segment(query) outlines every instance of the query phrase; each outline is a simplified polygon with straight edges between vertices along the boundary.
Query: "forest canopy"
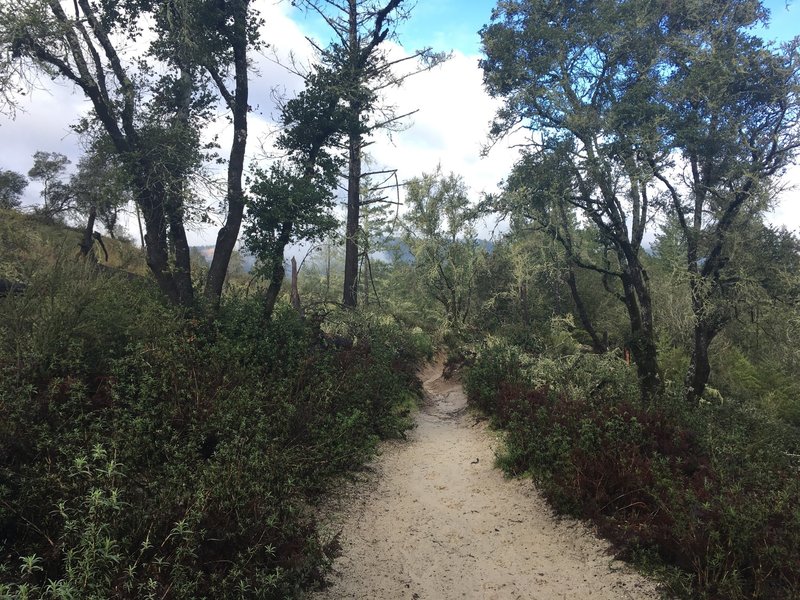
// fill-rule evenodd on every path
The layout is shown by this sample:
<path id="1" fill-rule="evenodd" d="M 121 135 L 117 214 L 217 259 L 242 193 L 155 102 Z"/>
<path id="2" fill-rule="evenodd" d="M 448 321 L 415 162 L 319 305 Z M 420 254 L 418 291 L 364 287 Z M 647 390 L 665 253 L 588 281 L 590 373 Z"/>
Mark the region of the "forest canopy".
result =
<path id="1" fill-rule="evenodd" d="M 0 597 L 291 598 L 322 584 L 338 546 L 315 520 L 318 500 L 375 455 L 380 439 L 405 436 L 420 398 L 418 368 L 436 355 L 447 373 L 463 380 L 470 404 L 503 433 L 497 464 L 511 474 L 529 476 L 557 510 L 592 520 L 626 559 L 657 575 L 674 594 L 704 599 L 792 599 L 800 595 L 800 462 L 800 236 L 768 220 L 780 196 L 793 202 L 781 183 L 800 151 L 800 37 L 780 44 L 761 37 L 770 14 L 760 0 L 500 0 L 480 30 L 480 77 L 496 111 L 483 133 L 485 153 L 509 140 L 518 147 L 494 193 L 469 187 L 468 176 L 433 162 L 414 174 L 375 158 L 376 139 L 403 131 L 418 109 L 402 91 L 464 56 L 402 45 L 422 7 L 405 0 L 299 0 L 291 4 L 326 34 L 308 37 L 309 58 L 271 56 L 298 83 L 295 91 L 275 94 L 274 127 L 264 139 L 256 115 L 273 84 L 255 68 L 272 49 L 271 30 L 255 0 L 0 0 L 0 100 L 23 107 L 29 85 L 46 80 L 70 86 L 89 108 L 73 126 L 85 152 L 76 159 L 49 148 L 37 149 L 24 173 L 0 167 Z M 214 246 L 190 246 L 191 228 L 214 223 Z M 450 97 L 453 113 L 461 116 L 471 98 Z M 439 144 L 432 128 L 416 142 L 420 148 Z M 31 188 L 41 196 L 34 207 L 21 202 Z M 138 225 L 137 243 L 121 223 Z"/>

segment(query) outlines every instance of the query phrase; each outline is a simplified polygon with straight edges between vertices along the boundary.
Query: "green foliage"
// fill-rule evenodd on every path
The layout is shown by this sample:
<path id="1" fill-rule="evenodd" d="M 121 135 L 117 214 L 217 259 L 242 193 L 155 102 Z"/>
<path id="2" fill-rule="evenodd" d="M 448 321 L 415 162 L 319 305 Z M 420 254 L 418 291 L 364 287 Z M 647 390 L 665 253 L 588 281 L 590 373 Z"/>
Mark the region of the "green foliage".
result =
<path id="1" fill-rule="evenodd" d="M 71 161 L 64 155 L 56 152 L 36 151 L 33 157 L 33 165 L 27 174 L 30 178 L 41 182 L 42 188 L 41 195 L 44 204 L 37 210 L 43 215 L 49 218 L 58 216 L 72 209 L 74 202 L 74 195 L 67 182 L 63 181 L 64 173 Z"/>
<path id="2" fill-rule="evenodd" d="M 24 295 L 0 299 L 0 597 L 118 598 L 288 598 L 318 581 L 334 550 L 320 539 L 309 504 L 331 476 L 360 465 L 373 452 L 378 438 L 401 435 L 410 422 L 408 415 L 416 365 L 431 348 L 424 333 L 403 329 L 390 319 L 375 315 L 331 317 L 324 327 L 346 332 L 356 343 L 345 349 L 330 348 L 287 306 L 281 304 L 267 327 L 256 299 L 227 296 L 214 320 L 190 320 L 163 305 L 151 287 L 116 277 L 99 276 L 89 269 L 63 261 L 34 274 Z"/>
<path id="3" fill-rule="evenodd" d="M 505 430 L 505 448 L 498 461 L 509 473 L 530 473 L 557 510 L 594 520 L 600 532 L 614 542 L 623 556 L 638 560 L 647 568 L 659 572 L 676 595 L 712 599 L 794 599 L 800 591 L 800 565 L 796 551 L 800 538 L 800 514 L 795 510 L 800 497 L 797 457 L 800 438 L 797 431 L 730 403 L 705 405 L 690 412 L 681 401 L 680 389 L 674 398 L 661 398 L 661 408 L 640 405 L 633 370 L 616 357 L 588 355 L 557 360 L 523 355 L 519 350 L 498 341 L 480 352 L 465 381 L 470 401 L 490 411 Z"/>
<path id="4" fill-rule="evenodd" d="M 20 205 L 22 193 L 28 184 L 28 180 L 22 175 L 16 172 L 5 169 L 0 169 L 0 209 L 5 210 L 16 208 Z"/>
<path id="5" fill-rule="evenodd" d="M 87 152 L 78 162 L 78 170 L 71 178 L 68 185 L 75 198 L 75 210 L 83 215 L 89 215 L 93 210 L 109 236 L 113 238 L 117 232 L 117 225 L 120 209 L 132 199 L 130 177 L 113 151 L 112 146 L 108 139 L 96 133 Z"/>
<path id="6" fill-rule="evenodd" d="M 330 213 L 333 203 L 333 193 L 334 181 L 331 177 L 334 171 L 327 171 L 318 176 L 300 173 L 290 165 L 275 164 L 267 171 L 257 168 L 253 173 L 250 188 L 249 212 L 244 232 L 245 247 L 259 260 L 259 267 L 268 278 L 271 274 L 276 260 L 283 261 L 284 247 L 291 242 L 315 241 L 335 227 L 337 221 Z M 294 225 L 287 231 L 286 222 Z"/>
<path id="7" fill-rule="evenodd" d="M 479 245 L 475 228 L 476 212 L 470 205 L 465 184 L 461 178 L 452 173 L 445 177 L 438 166 L 436 171 L 411 180 L 407 185 L 406 203 L 410 206 L 403 219 L 406 232 L 404 239 L 415 259 L 414 265 L 421 287 L 440 304 L 444 311 L 446 326 L 457 330 L 467 324 L 474 308 L 476 282 L 484 268 L 486 252 Z"/>
<path id="8" fill-rule="evenodd" d="M 25 217 L 13 210 L 0 208 L 0 276 L 14 280 L 19 280 L 26 269 L 25 265 L 38 248 L 39 239 L 31 229 L 25 225 Z"/>
<path id="9" fill-rule="evenodd" d="M 37 276 L 55 263 L 63 263 L 78 255 L 78 250 L 81 239 L 81 231 L 61 225 L 40 217 L 15 211 L 4 211 L 0 209 L 0 276 L 25 282 Z M 107 239 L 103 240 L 109 255 L 109 261 L 104 265 L 143 276 L 147 271 L 143 252 L 125 239 Z"/>
<path id="10" fill-rule="evenodd" d="M 656 206 L 665 213 L 671 238 L 665 246 L 684 255 L 679 264 L 686 292 L 661 295 L 674 308 L 659 325 L 667 325 L 666 336 L 683 337 L 688 333 L 670 331 L 690 298 L 691 351 L 685 392 L 688 403 L 696 403 L 709 379 L 708 349 L 714 338 L 735 318 L 739 303 L 763 290 L 774 295 L 775 273 L 754 267 L 752 257 L 766 267 L 758 254 L 782 254 L 789 245 L 773 234 L 762 232 L 759 221 L 773 200 L 777 176 L 791 163 L 800 145 L 800 39 L 781 46 L 764 42 L 754 32 L 767 21 L 768 12 L 758 0 L 739 0 L 717 5 L 690 0 L 658 8 L 637 0 L 566 3 L 555 0 L 512 0 L 500 3 L 481 33 L 486 57 L 481 63 L 488 92 L 504 101 L 493 124 L 492 137 L 499 138 L 523 125 L 536 132 L 510 176 L 503 199 L 519 220 L 535 223 L 562 244 L 572 265 L 602 273 L 605 289 L 623 301 L 630 316 L 631 335 L 627 343 L 639 368 L 645 396 L 659 389 L 653 302 L 641 244 Z M 594 240 L 588 246 L 575 229 L 580 228 Z"/>
<path id="11" fill-rule="evenodd" d="M 519 348 L 499 340 L 490 339 L 479 355 L 480 359 L 468 370 L 464 382 L 464 387 L 470 402 L 479 408 L 491 414 L 497 412 L 494 403 L 497 389 L 504 383 L 514 384 L 523 381 L 523 373 L 524 367 L 530 364 L 530 360 L 526 361 L 527 354 L 520 352 Z"/>

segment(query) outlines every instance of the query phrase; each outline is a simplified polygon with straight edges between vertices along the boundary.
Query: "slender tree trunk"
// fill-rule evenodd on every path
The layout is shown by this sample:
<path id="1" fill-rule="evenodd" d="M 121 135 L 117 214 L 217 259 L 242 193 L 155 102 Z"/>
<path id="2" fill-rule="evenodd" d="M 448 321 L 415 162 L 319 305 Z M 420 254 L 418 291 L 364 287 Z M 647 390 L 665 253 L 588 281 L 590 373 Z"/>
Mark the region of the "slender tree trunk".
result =
<path id="1" fill-rule="evenodd" d="M 269 283 L 264 300 L 264 315 L 266 320 L 270 320 L 285 277 L 284 256 L 285 248 L 288 244 L 290 239 L 293 226 L 293 222 L 284 222 L 282 224 L 273 256 L 273 268 Z"/>
<path id="2" fill-rule="evenodd" d="M 242 185 L 242 180 L 248 132 L 247 117 L 249 109 L 248 100 L 247 23 L 248 0 L 235 0 L 231 3 L 233 7 L 234 30 L 232 42 L 235 74 L 235 90 L 232 98 L 227 99 L 232 114 L 234 134 L 229 157 L 226 195 L 228 210 L 225 224 L 218 232 L 214 254 L 209 268 L 204 295 L 215 306 L 219 305 L 224 283 L 232 253 L 240 231 L 244 210 L 244 195 Z"/>
<path id="3" fill-rule="evenodd" d="M 274 265 L 268 288 L 265 294 L 264 303 L 264 316 L 267 321 L 270 320 L 285 277 L 285 268 L 282 260 Z"/>
<path id="4" fill-rule="evenodd" d="M 190 249 L 184 226 L 182 201 L 179 206 L 172 209 L 169 216 L 170 224 L 170 237 L 175 249 L 174 264 L 172 271 L 178 296 L 178 303 L 182 306 L 189 306 L 193 303 L 194 297 L 191 275 L 191 268 Z"/>
<path id="5" fill-rule="evenodd" d="M 146 262 L 156 281 L 161 291 L 173 304 L 180 305 L 181 298 L 170 268 L 167 229 L 167 216 L 165 212 L 165 195 L 162 189 L 158 191 L 151 189 L 147 181 L 136 181 L 137 191 L 137 202 L 140 207 L 145 224 L 145 236 Z M 139 171 L 144 178 L 149 171 L 149 167 L 142 167 Z"/>
<path id="6" fill-rule="evenodd" d="M 695 324 L 692 352 L 685 379 L 685 399 L 690 406 L 697 406 L 710 377 L 711 369 L 709 357 L 709 347 L 718 333 L 730 319 L 730 315 L 714 307 L 714 298 L 707 286 L 716 285 L 727 263 L 723 250 L 724 241 L 731 235 L 734 224 L 751 192 L 754 180 L 748 180 L 728 207 L 716 226 L 710 247 L 700 251 L 700 241 L 703 233 L 702 222 L 709 174 L 693 161 L 694 187 L 694 209 L 691 222 L 681 221 L 687 240 L 687 268 L 690 278 L 690 287 Z"/>
<path id="7" fill-rule="evenodd" d="M 363 295 L 362 302 L 365 307 L 369 304 L 369 264 L 365 254 L 362 264 L 361 275 L 363 279 Z"/>
<path id="8" fill-rule="evenodd" d="M 351 97 L 348 107 L 350 119 L 348 137 L 348 183 L 347 214 L 345 238 L 345 255 L 343 297 L 343 303 L 345 307 L 353 308 L 357 306 L 358 255 L 358 236 L 360 212 L 361 158 L 362 141 L 361 124 L 361 106 L 357 99 Z M 356 0 L 348 0 L 348 66 L 353 71 L 349 74 L 353 79 L 349 83 L 351 87 L 350 94 L 357 94 L 360 82 L 358 76 L 364 70 L 361 64 L 361 48 L 358 37 L 358 6 Z"/>
<path id="9" fill-rule="evenodd" d="M 90 209 L 86 227 L 85 227 L 80 245 L 80 252 L 83 257 L 90 257 L 95 258 L 93 253 L 91 251 L 93 247 L 94 239 L 93 235 L 94 231 L 94 226 L 97 214 L 96 206 L 92 205 Z"/>
<path id="10" fill-rule="evenodd" d="M 293 307 L 301 317 L 305 315 L 302 307 L 302 303 L 299 295 L 298 282 L 298 274 L 297 263 L 295 257 L 292 257 L 291 262 L 291 285 L 290 300 Z"/>
<path id="11" fill-rule="evenodd" d="M 585 305 L 578 289 L 575 273 L 570 266 L 566 279 L 582 325 L 584 329 L 590 337 L 592 341 L 592 347 L 594 351 L 599 354 L 606 352 L 607 348 L 594 327 Z"/>
<path id="12" fill-rule="evenodd" d="M 143 251 L 145 251 L 146 247 L 145 242 L 144 232 L 142 224 L 142 218 L 139 203 L 134 200 L 134 204 L 136 212 L 139 234 L 140 232 L 140 244 Z"/>
<path id="13" fill-rule="evenodd" d="M 689 367 L 687 371 L 685 382 L 687 402 L 694 406 L 698 405 L 707 384 L 711 371 L 708 349 L 715 336 L 715 332 L 709 327 L 699 325 L 695 327 L 692 353 Z"/>
<path id="14" fill-rule="evenodd" d="M 358 237 L 360 210 L 361 151 L 361 136 L 356 132 L 351 132 L 349 139 L 348 199 L 346 228 L 343 303 L 346 307 L 355 308 L 357 304 L 358 261 L 359 257 Z"/>
<path id="15" fill-rule="evenodd" d="M 169 234 L 169 241 L 173 250 L 172 276 L 178 296 L 178 303 L 183 306 L 190 306 L 194 300 L 193 288 L 191 278 L 191 263 L 189 246 L 184 225 L 184 199 L 187 186 L 188 170 L 180 161 L 169 172 L 170 179 L 163 188 L 164 194 L 164 204 Z M 180 134 L 191 130 L 191 101 L 193 81 L 190 71 L 186 67 L 181 67 L 181 73 L 178 83 L 178 94 L 173 124 L 174 130 Z"/>
<path id="16" fill-rule="evenodd" d="M 646 279 L 640 266 L 621 257 L 624 270 L 622 281 L 626 307 L 628 311 L 631 328 L 631 348 L 634 360 L 636 364 L 642 395 L 642 399 L 646 402 L 653 402 L 662 388 L 659 372 L 652 314 L 652 303 Z"/>

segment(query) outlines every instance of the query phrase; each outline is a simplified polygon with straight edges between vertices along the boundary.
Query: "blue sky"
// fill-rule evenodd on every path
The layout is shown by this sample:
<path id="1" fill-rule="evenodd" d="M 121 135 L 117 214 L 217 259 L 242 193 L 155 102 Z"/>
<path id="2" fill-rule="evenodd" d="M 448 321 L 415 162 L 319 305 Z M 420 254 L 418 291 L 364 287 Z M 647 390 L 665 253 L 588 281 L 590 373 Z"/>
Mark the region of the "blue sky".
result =
<path id="1" fill-rule="evenodd" d="M 403 24 L 399 31 L 399 42 L 409 50 L 429 46 L 438 51 L 458 50 L 465 54 L 474 55 L 479 53 L 480 43 L 478 31 L 490 18 L 491 12 L 496 3 L 492 1 L 448 0 L 418 0 L 411 13 L 410 19 Z M 305 17 L 299 9 L 294 9 L 289 15 L 314 35 L 324 39 L 328 34 L 324 22 L 318 17 L 311 15 Z"/>
<path id="2" fill-rule="evenodd" d="M 409 20 L 403 24 L 399 31 L 400 42 L 409 50 L 431 45 L 437 51 L 457 50 L 467 55 L 476 55 L 480 53 L 480 39 L 478 32 L 490 19 L 491 13 L 496 4 L 493 0 L 418 0 Z M 766 0 L 762 3 L 770 10 L 770 26 L 761 34 L 764 38 L 778 41 L 786 41 L 800 34 L 800 0 Z M 314 35 L 324 39 L 327 34 L 326 25 L 318 18 L 304 16 L 299 9 L 294 9 L 289 15 Z"/>
<path id="3" fill-rule="evenodd" d="M 770 10 L 770 24 L 768 29 L 762 37 L 778 41 L 787 41 L 796 36 L 800 35 L 800 2 L 797 0 L 766 0 L 762 3 Z"/>
<path id="4" fill-rule="evenodd" d="M 482 74 L 477 66 L 481 51 L 479 31 L 490 19 L 496 0 L 417 0 L 408 21 L 403 24 L 398 33 L 399 41 L 407 51 L 429 46 L 438 51 L 456 51 L 457 55 L 436 72 L 408 82 L 400 105 L 420 108 L 412 128 L 395 139 L 391 148 L 380 144 L 376 148 L 377 159 L 386 165 L 401 166 L 401 179 L 429 170 L 439 162 L 445 171 L 452 170 L 463 175 L 475 193 L 492 190 L 505 176 L 518 155 L 508 147 L 496 148 L 484 159 L 477 159 L 481 141 L 485 141 L 493 109 L 482 88 Z M 755 32 L 765 39 L 783 42 L 800 35 L 800 0 L 766 0 L 762 2 L 770 12 L 769 28 Z M 800 189 L 783 192 L 781 204 L 773 214 L 773 221 L 800 232 Z M 306 15 L 294 8 L 288 15 L 305 32 L 324 41 L 330 34 L 326 24 L 320 18 Z M 787 179 L 789 185 L 800 186 L 800 166 L 792 168 Z M 435 108 L 442 97 L 447 97 L 446 108 Z"/>

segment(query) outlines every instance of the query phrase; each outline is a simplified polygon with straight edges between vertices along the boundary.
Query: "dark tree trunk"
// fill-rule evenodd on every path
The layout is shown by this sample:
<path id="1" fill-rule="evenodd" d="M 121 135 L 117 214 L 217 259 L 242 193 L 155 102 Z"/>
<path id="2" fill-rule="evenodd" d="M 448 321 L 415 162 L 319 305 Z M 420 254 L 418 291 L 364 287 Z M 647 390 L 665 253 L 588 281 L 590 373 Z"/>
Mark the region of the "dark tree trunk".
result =
<path id="1" fill-rule="evenodd" d="M 94 259 L 94 254 L 91 252 L 94 244 L 94 225 L 96 220 L 97 214 L 96 206 L 92 205 L 90 209 L 87 221 L 80 244 L 80 254 L 85 258 L 90 257 Z"/>
<path id="2" fill-rule="evenodd" d="M 702 324 L 695 327 L 692 353 L 689 367 L 687 371 L 685 382 L 687 402 L 694 406 L 698 405 L 707 384 L 711 371 L 708 349 L 715 336 L 715 332 L 709 327 Z"/>
<path id="3" fill-rule="evenodd" d="M 657 397 L 662 387 L 662 384 L 658 369 L 657 348 L 652 336 L 643 331 L 638 333 L 634 333 L 631 345 L 634 359 L 636 363 L 638 375 L 642 392 L 642 399 L 648 403 L 654 401 Z"/>
<path id="4" fill-rule="evenodd" d="M 264 317 L 268 321 L 271 317 L 285 277 L 284 256 L 285 248 L 289 243 L 293 226 L 293 222 L 283 222 L 281 227 L 274 253 L 272 258 L 273 262 L 273 267 L 269 283 L 264 300 Z"/>
<path id="5" fill-rule="evenodd" d="M 182 306 L 190 306 L 193 302 L 194 297 L 191 276 L 190 250 L 184 226 L 183 213 L 182 207 L 177 207 L 170 210 L 170 237 L 175 250 L 174 265 L 172 273 L 178 295 L 178 303 Z"/>
<path id="6" fill-rule="evenodd" d="M 347 307 L 353 308 L 357 306 L 357 289 L 359 261 L 358 234 L 359 228 L 360 206 L 361 156 L 361 136 L 357 133 L 351 133 L 349 137 L 349 157 L 347 213 L 346 230 L 344 275 L 343 304 Z"/>
<path id="7" fill-rule="evenodd" d="M 366 307 L 369 303 L 369 279 L 370 281 L 369 272 L 369 263 L 365 253 L 363 260 L 362 259 L 361 277 L 363 280 L 363 291 L 362 304 Z"/>
<path id="8" fill-rule="evenodd" d="M 298 272 L 296 259 L 292 256 L 291 263 L 291 283 L 290 300 L 293 307 L 301 317 L 305 315 L 302 307 L 302 303 L 299 295 L 298 282 Z"/>
<path id="9" fill-rule="evenodd" d="M 274 265 L 270 280 L 264 299 L 264 316 L 267 321 L 270 320 L 285 277 L 285 268 L 282 260 Z"/>
<path id="10" fill-rule="evenodd" d="M 173 304 L 180 305 L 181 301 L 181 296 L 170 268 L 167 231 L 166 227 L 167 217 L 164 208 L 164 194 L 153 191 L 144 183 L 137 181 L 138 195 L 137 202 L 140 207 L 145 224 L 145 236 L 146 262 L 156 281 L 161 291 Z"/>
<path id="11" fill-rule="evenodd" d="M 642 397 L 644 401 L 649 403 L 656 399 L 662 387 L 659 371 L 653 321 L 652 302 L 645 272 L 638 260 L 638 254 L 631 249 L 628 253 L 620 251 L 619 256 L 623 271 L 621 279 L 623 288 L 623 298 L 629 317 L 631 332 L 630 344 L 634 362 L 636 363 Z"/>
<path id="12" fill-rule="evenodd" d="M 358 240 L 360 209 L 361 162 L 362 136 L 361 128 L 362 106 L 356 98 L 351 97 L 348 102 L 349 117 L 348 146 L 348 180 L 347 213 L 345 239 L 345 259 L 344 270 L 343 303 L 345 307 L 353 308 L 357 306 L 357 291 L 359 261 Z M 350 94 L 358 94 L 360 85 L 360 77 L 363 73 L 362 52 L 358 34 L 358 6 L 356 0 L 348 0 L 348 66 L 351 71 Z"/>
<path id="13" fill-rule="evenodd" d="M 234 134 L 228 163 L 227 186 L 227 196 L 228 210 L 225 224 L 218 233 L 214 254 L 208 273 L 205 290 L 205 297 L 216 307 L 219 303 L 231 256 L 240 231 L 244 208 L 244 195 L 242 185 L 242 180 L 248 131 L 247 118 L 249 108 L 248 101 L 247 22 L 248 0 L 238 0 L 232 2 L 234 22 L 231 42 L 234 57 L 235 79 L 235 90 L 232 97 L 221 80 L 216 81 L 232 113 Z"/>
<path id="14" fill-rule="evenodd" d="M 585 305 L 578 289 L 575 274 L 570 266 L 566 279 L 582 325 L 584 329 L 590 337 L 592 341 L 592 347 L 594 351 L 599 354 L 607 351 L 607 346 L 600 337 L 594 327 Z"/>

